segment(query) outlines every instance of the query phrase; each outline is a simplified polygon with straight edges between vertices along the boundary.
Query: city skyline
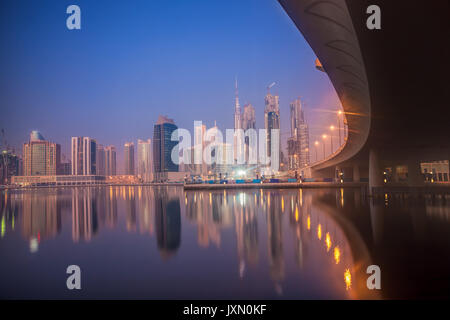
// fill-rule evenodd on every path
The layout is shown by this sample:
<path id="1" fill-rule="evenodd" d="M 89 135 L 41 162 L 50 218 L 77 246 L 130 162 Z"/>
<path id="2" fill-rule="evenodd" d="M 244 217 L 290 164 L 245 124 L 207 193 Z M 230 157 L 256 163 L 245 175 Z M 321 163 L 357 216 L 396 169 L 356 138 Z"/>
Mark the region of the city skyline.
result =
<path id="1" fill-rule="evenodd" d="M 7 83 L 9 90 L 3 93 L 3 100 L 8 107 L 3 112 L 8 122 L 0 120 L 0 127 L 5 129 L 7 142 L 18 151 L 31 130 L 39 130 L 50 140 L 61 144 L 61 152 L 68 157 L 70 153 L 69 139 L 73 136 L 92 136 L 104 145 L 116 145 L 118 154 L 118 170 L 123 171 L 123 146 L 125 142 L 141 139 L 152 135 L 151 124 L 156 122 L 158 114 L 163 113 L 175 119 L 179 127 L 191 129 L 193 120 L 202 120 L 209 128 L 216 120 L 219 127 L 232 128 L 234 122 L 227 109 L 233 99 L 233 81 L 237 75 L 239 81 L 241 105 L 251 104 L 255 108 L 256 124 L 263 124 L 263 96 L 267 85 L 274 81 L 278 84 L 272 89 L 280 96 L 281 114 L 288 115 L 290 102 L 300 94 L 305 97 L 306 115 L 311 124 L 327 123 L 327 112 L 309 112 L 313 109 L 331 109 L 339 107 L 340 103 L 326 75 L 314 69 L 315 55 L 278 3 L 270 1 L 231 1 L 220 4 L 199 1 L 188 6 L 178 3 L 175 10 L 198 15 L 202 18 L 196 23 L 182 19 L 180 25 L 188 25 L 185 30 L 171 27 L 166 4 L 139 2 L 135 5 L 147 14 L 139 14 L 133 23 L 121 12 L 130 8 L 121 4 L 109 9 L 109 19 L 117 20 L 118 40 L 128 38 L 131 45 L 121 46 L 102 29 L 106 21 L 94 26 L 88 24 L 77 34 L 54 30 L 57 8 L 50 7 L 47 11 L 36 5 L 10 4 L 15 13 L 1 21 L 13 26 L 17 37 L 9 38 L 9 28 L 2 28 L 9 42 L 22 41 L 24 47 L 30 46 L 39 35 L 17 24 L 30 12 L 48 17 L 40 27 L 55 42 L 38 48 L 34 56 L 14 56 L 19 66 L 26 59 L 28 65 L 34 65 L 27 72 L 7 65 L 12 53 L 7 50 L 0 55 L 0 63 L 3 71 L 0 82 Z M 83 10 L 99 19 L 101 3 L 85 3 Z M 208 66 L 212 63 L 224 66 L 212 74 Z M 129 33 L 119 32 L 124 23 L 134 35 L 129 40 Z M 92 46 L 92 37 L 100 39 L 98 46 Z M 75 58 L 68 65 L 62 55 Z M 152 15 L 159 16 L 152 24 L 147 22 Z M 228 12 L 230 19 L 221 18 L 222 12 Z M 72 76 L 67 78 L 57 70 L 63 70 Z M 43 48 L 47 45 L 55 50 L 51 52 Z M 272 21 L 270 30 L 265 23 L 268 20 Z M 267 41 L 272 41 L 273 45 L 266 49 Z M 192 41 L 200 45 L 190 45 L 188 41 Z M 106 55 L 110 58 L 98 61 Z M 256 18 L 249 22 L 248 16 Z M 237 52 L 232 48 L 243 48 Z"/>

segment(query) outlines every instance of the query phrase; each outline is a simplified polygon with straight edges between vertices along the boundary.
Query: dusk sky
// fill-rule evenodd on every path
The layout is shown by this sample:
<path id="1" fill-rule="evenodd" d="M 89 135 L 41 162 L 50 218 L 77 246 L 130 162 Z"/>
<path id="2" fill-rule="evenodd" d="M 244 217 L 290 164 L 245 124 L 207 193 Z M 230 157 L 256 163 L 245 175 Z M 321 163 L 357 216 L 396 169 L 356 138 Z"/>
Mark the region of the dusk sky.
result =
<path id="1" fill-rule="evenodd" d="M 336 109 L 340 104 L 327 75 L 314 69 L 315 55 L 300 33 L 276 0 L 234 0 L 222 1 L 200 0 L 160 0 L 112 1 L 89 0 L 31 1 L 2 0 L 0 6 L 0 128 L 4 128 L 6 140 L 20 152 L 22 144 L 27 141 L 30 130 L 39 130 L 47 140 L 60 143 L 64 154 L 70 156 L 70 136 L 91 136 L 104 145 L 114 144 L 118 150 L 118 170 L 122 172 L 124 142 L 152 138 L 154 124 L 160 114 L 168 115 L 180 127 L 193 130 L 193 120 L 203 120 L 207 127 L 213 126 L 215 119 L 220 129 L 233 128 L 234 94 L 234 77 L 238 77 L 241 106 L 250 102 L 255 108 L 258 129 L 264 126 L 264 98 L 268 84 L 277 82 L 271 91 L 280 95 L 282 134 L 289 131 L 289 103 L 300 95 L 304 103 L 312 142 L 333 120 L 333 114 L 319 111 L 323 109 Z M 66 25 L 66 9 L 71 3 L 81 7 L 81 30 L 67 30 Z"/>

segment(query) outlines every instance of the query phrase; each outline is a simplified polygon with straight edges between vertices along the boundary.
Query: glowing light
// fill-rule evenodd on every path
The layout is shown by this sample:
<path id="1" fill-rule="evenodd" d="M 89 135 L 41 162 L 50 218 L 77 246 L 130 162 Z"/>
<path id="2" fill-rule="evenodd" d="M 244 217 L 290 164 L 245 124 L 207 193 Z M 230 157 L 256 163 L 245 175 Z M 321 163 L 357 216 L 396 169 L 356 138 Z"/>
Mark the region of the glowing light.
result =
<path id="1" fill-rule="evenodd" d="M 318 141 L 315 141 L 314 145 L 315 144 L 316 147 L 319 143 Z"/>
<path id="2" fill-rule="evenodd" d="M 310 230 L 311 226 L 311 220 L 309 215 L 308 214 L 307 221 L 307 230 Z"/>
<path id="3" fill-rule="evenodd" d="M 349 270 L 350 269 L 346 269 L 344 275 L 344 279 L 346 286 L 346 290 L 348 290 L 351 286 L 352 282 L 351 281 L 351 274 Z"/>
<path id="4" fill-rule="evenodd" d="M 338 264 L 339 264 L 340 260 L 340 256 L 341 256 L 340 250 L 338 246 L 337 245 L 334 249 L 334 255 L 335 263 Z"/>
<path id="5" fill-rule="evenodd" d="M 320 223 L 317 228 L 317 236 L 320 241 L 322 237 L 322 228 Z"/>
<path id="6" fill-rule="evenodd" d="M 283 212 L 284 210 L 284 197 L 282 197 L 281 205 L 282 209 Z"/>
<path id="7" fill-rule="evenodd" d="M 326 242 L 327 251 L 328 253 L 330 249 L 332 244 L 331 242 L 331 238 L 329 233 L 327 231 L 326 235 L 325 244 Z"/>
<path id="8" fill-rule="evenodd" d="M 295 214 L 295 219 L 298 223 L 299 218 L 299 214 L 298 207 L 296 207 Z"/>
<path id="9" fill-rule="evenodd" d="M 6 229 L 5 220 L 5 216 L 3 216 L 1 222 L 1 237 L 3 238 L 5 234 Z"/>

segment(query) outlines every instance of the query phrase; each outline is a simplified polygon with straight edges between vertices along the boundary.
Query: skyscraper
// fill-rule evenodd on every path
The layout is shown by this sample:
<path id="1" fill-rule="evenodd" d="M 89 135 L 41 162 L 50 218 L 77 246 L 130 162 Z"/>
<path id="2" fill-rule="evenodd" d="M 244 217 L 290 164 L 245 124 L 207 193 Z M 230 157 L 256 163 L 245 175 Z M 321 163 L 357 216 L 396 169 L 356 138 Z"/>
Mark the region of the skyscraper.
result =
<path id="1" fill-rule="evenodd" d="M 290 107 L 291 137 L 288 140 L 288 155 L 289 161 L 288 166 L 290 170 L 293 170 L 307 166 L 309 163 L 309 133 L 308 126 L 305 120 L 302 105 L 300 99 L 297 99 L 290 104 Z"/>
<path id="2" fill-rule="evenodd" d="M 270 94 L 269 90 L 265 98 L 265 109 L 264 113 L 266 134 L 266 153 L 269 158 L 271 155 L 271 146 L 273 138 L 272 137 L 272 129 L 280 129 L 280 119 L 279 100 L 279 96 Z M 280 135 L 278 135 L 278 139 L 279 153 L 281 152 L 281 144 Z M 280 156 L 278 153 L 278 157 Z"/>
<path id="3" fill-rule="evenodd" d="M 43 136 L 37 131 L 33 131 L 30 135 L 30 141 L 23 144 L 23 162 L 24 170 L 23 174 L 26 176 L 37 175 L 56 175 L 61 161 L 61 151 L 60 146 L 61 145 L 44 140 Z"/>
<path id="4" fill-rule="evenodd" d="M 235 98 L 234 117 L 234 129 L 242 129 L 242 118 L 240 105 L 239 100 L 238 83 L 236 77 L 235 84 Z"/>
<path id="5" fill-rule="evenodd" d="M 105 175 L 109 176 L 116 175 L 116 150 L 115 146 L 110 145 L 110 146 L 105 147 Z"/>
<path id="6" fill-rule="evenodd" d="M 105 149 L 103 145 L 98 144 L 97 147 L 97 153 L 96 155 L 97 165 L 96 167 L 98 176 L 99 175 L 106 175 L 105 166 L 105 159 L 106 161 L 105 153 Z"/>
<path id="7" fill-rule="evenodd" d="M 72 175 L 96 175 L 97 173 L 96 167 L 97 163 L 96 158 L 97 153 L 96 140 L 89 137 L 72 137 L 71 142 L 71 155 L 72 171 Z"/>
<path id="8" fill-rule="evenodd" d="M 246 104 L 244 107 L 244 111 L 242 117 L 242 128 L 246 131 L 249 129 L 256 129 L 256 124 L 255 111 L 254 107 L 250 104 Z M 245 140 L 244 138 L 245 143 L 244 148 L 245 160 L 248 165 L 249 157 L 249 150 L 250 146 L 249 145 L 250 141 L 249 136 L 245 136 Z"/>
<path id="9" fill-rule="evenodd" d="M 134 143 L 130 142 L 126 142 L 124 146 L 124 154 L 125 174 L 128 175 L 134 175 L 135 173 L 134 151 Z"/>
<path id="10" fill-rule="evenodd" d="M 177 141 L 171 141 L 172 134 L 177 128 L 173 120 L 168 118 L 164 116 L 159 116 L 157 123 L 154 126 L 153 142 L 154 170 L 157 179 L 159 179 L 160 173 L 169 172 L 178 172 L 178 164 L 176 164 L 171 160 L 172 149 L 176 147 L 178 143 Z M 177 154 L 179 153 L 175 151 Z"/>
<path id="11" fill-rule="evenodd" d="M 138 140 L 137 151 L 137 173 L 139 177 L 145 182 L 153 182 L 153 165 L 152 156 L 151 139 L 147 140 Z"/>
<path id="12" fill-rule="evenodd" d="M 195 171 L 194 169 L 194 174 L 203 176 L 206 175 L 208 170 L 207 165 L 203 158 L 203 151 L 206 145 L 204 140 L 206 131 L 206 126 L 200 122 L 194 122 L 194 148 L 193 160 Z"/>

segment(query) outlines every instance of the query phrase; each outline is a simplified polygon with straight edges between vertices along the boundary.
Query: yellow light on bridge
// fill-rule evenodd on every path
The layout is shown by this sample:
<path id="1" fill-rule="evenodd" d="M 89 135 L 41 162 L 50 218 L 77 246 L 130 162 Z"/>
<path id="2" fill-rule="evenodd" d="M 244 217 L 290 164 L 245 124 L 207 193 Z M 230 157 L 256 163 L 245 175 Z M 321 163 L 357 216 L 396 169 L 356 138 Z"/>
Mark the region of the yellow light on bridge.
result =
<path id="1" fill-rule="evenodd" d="M 351 278 L 351 274 L 348 268 L 345 271 L 344 275 L 344 279 L 346 286 L 346 290 L 348 290 L 351 286 L 352 282 Z"/>
<path id="2" fill-rule="evenodd" d="M 317 228 L 317 236 L 320 241 L 322 237 L 322 228 L 320 223 Z"/>
<path id="3" fill-rule="evenodd" d="M 340 256 L 341 256 L 340 250 L 338 246 L 337 245 L 334 249 L 334 254 L 335 264 L 339 264 L 340 260 Z"/>
<path id="4" fill-rule="evenodd" d="M 327 231 L 326 235 L 325 244 L 326 242 L 327 251 L 328 253 L 330 249 L 332 244 L 331 242 L 331 238 L 329 233 Z"/>

